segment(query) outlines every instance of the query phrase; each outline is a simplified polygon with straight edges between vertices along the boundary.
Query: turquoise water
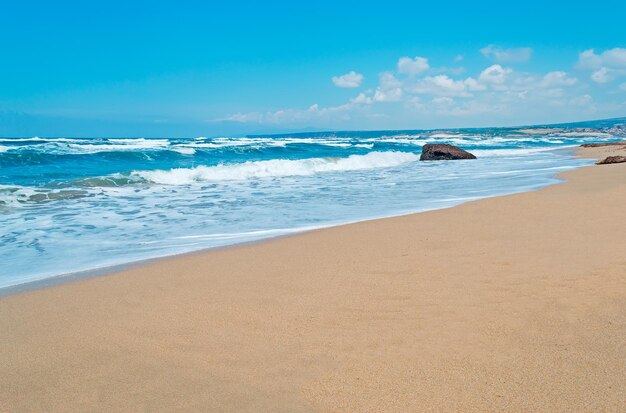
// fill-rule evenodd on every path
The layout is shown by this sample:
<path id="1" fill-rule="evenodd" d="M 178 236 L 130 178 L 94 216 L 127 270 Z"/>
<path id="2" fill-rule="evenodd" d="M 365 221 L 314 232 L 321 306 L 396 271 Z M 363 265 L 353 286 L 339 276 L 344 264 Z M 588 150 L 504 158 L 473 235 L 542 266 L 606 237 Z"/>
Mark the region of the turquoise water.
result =
<path id="1" fill-rule="evenodd" d="M 535 189 L 556 182 L 555 174 L 591 163 L 559 149 L 583 143 L 623 139 L 625 128 L 604 123 L 580 128 L 573 127 L 436 131 L 401 131 L 318 133 L 238 138 L 141 139 L 67 138 L 0 138 L 0 287 L 52 276 L 206 248 L 227 245 L 360 220 L 453 206 L 468 200 Z M 479 159 L 470 161 L 418 162 L 421 146 L 426 143 L 450 143 L 475 153 Z"/>

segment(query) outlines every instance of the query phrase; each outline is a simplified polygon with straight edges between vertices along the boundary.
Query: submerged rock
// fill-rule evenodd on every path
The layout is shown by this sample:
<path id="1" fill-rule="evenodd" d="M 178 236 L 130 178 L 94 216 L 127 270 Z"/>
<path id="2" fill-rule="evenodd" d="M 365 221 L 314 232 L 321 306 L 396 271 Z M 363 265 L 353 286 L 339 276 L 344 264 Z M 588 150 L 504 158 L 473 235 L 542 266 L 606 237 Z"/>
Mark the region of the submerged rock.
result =
<path id="1" fill-rule="evenodd" d="M 622 163 L 626 163 L 626 156 L 610 156 L 596 163 L 599 165 L 610 164 Z"/>
<path id="2" fill-rule="evenodd" d="M 420 161 L 443 160 L 474 159 L 476 159 L 476 156 L 455 146 L 446 144 L 427 144 L 423 146 Z"/>

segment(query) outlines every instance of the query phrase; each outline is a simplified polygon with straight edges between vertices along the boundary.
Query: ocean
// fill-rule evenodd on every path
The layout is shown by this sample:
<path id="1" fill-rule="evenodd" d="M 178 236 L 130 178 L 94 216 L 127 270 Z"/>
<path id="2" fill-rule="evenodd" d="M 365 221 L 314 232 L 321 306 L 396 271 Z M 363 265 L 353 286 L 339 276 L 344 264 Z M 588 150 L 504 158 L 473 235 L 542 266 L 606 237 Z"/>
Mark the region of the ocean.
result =
<path id="1" fill-rule="evenodd" d="M 569 148 L 588 142 L 608 142 L 624 139 L 626 132 L 623 120 L 550 127 L 397 131 L 305 133 L 271 136 L 171 138 L 0 138 L 0 288 L 54 276 L 261 239 L 353 222 L 454 206 L 470 200 L 537 189 L 558 182 L 556 174 L 593 163 L 589 160 L 577 159 Z M 421 147 L 427 143 L 450 143 L 476 154 L 478 160 L 419 162 Z"/>

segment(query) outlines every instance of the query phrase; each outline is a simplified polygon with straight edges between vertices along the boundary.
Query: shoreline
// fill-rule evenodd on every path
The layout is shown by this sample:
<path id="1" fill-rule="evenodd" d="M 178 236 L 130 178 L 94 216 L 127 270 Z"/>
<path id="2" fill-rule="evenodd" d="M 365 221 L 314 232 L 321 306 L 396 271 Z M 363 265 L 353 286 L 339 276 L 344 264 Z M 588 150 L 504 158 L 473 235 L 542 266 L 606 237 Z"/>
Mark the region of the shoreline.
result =
<path id="1" fill-rule="evenodd" d="M 537 190 L 477 200 L 450 208 L 338 226 L 243 245 L 167 258 L 101 277 L 93 277 L 0 298 L 0 362 L 4 373 L 0 379 L 0 405 L 19 411 L 274 411 L 278 412 L 405 411 L 618 411 L 625 405 L 626 313 L 626 240 L 619 229 L 626 216 L 626 164 L 582 167 L 562 174 L 566 181 Z M 580 149 L 582 155 L 597 158 L 626 147 Z"/>
<path id="2" fill-rule="evenodd" d="M 99 267 L 40 277 L 25 281 L 0 287 L 0 298 L 29 291 L 51 287 L 94 277 L 101 277 L 155 263 L 165 260 L 233 248 L 243 247 L 277 239 L 290 237 L 331 228 L 357 224 L 365 222 L 408 216 L 416 214 L 453 208 L 469 203 L 497 197 L 503 197 L 540 190 L 550 186 L 559 184 L 565 181 L 560 175 L 569 171 L 584 168 L 592 165 L 587 165 L 554 174 L 552 178 L 557 182 L 548 183 L 529 189 L 522 189 L 518 191 L 465 200 L 457 204 L 447 206 L 372 217 L 337 223 L 332 223 L 309 229 L 295 230 L 286 233 L 253 240 L 244 241 L 218 246 L 201 248 L 197 250 L 169 254 L 113 264 L 107 264 Z M 568 153 L 576 157 L 582 158 L 579 146 L 569 146 L 545 150 L 546 152 L 563 153 Z"/>

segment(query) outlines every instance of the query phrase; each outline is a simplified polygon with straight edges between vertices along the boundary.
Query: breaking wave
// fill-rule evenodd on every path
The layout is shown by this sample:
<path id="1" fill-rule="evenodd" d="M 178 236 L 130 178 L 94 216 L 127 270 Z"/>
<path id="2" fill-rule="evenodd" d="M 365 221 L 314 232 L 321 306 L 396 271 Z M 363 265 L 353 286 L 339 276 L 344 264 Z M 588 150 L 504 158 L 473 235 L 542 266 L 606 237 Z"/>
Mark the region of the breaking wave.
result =
<path id="1" fill-rule="evenodd" d="M 294 176 L 305 176 L 325 172 L 348 171 L 392 167 L 419 160 L 419 156 L 413 153 L 405 152 L 390 151 L 386 152 L 371 152 L 365 155 L 352 155 L 345 158 L 312 158 L 296 160 L 277 159 L 262 161 L 248 161 L 244 163 L 212 166 L 200 166 L 193 168 L 178 168 L 167 170 L 143 171 L 133 171 L 130 177 L 137 177 L 153 183 L 169 185 L 182 185 L 196 182 L 213 181 L 245 180 L 259 178 Z"/>

